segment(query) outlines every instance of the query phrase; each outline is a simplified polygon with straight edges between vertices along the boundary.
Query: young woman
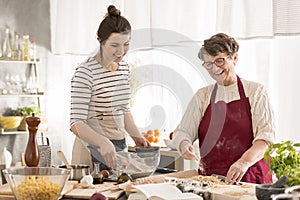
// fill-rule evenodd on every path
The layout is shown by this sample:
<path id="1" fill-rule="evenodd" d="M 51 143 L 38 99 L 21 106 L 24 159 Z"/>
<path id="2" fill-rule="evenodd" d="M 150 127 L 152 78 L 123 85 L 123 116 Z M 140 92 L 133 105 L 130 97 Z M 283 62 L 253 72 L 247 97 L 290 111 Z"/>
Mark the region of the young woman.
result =
<path id="1" fill-rule="evenodd" d="M 103 20 L 100 24 L 97 34 L 100 47 L 99 51 L 78 66 L 72 79 L 71 86 L 71 131 L 77 136 L 73 148 L 73 154 L 72 163 L 78 163 L 83 164 L 89 161 L 90 157 L 93 162 L 102 162 L 101 169 L 107 169 L 115 166 L 116 162 L 116 151 L 123 151 L 126 147 L 125 135 L 128 134 L 133 138 L 137 146 L 148 146 L 149 144 L 145 138 L 140 134 L 135 124 L 129 108 L 130 93 L 129 76 L 130 73 L 128 64 L 122 60 L 128 51 L 131 38 L 131 26 L 127 19 L 120 15 L 120 11 L 112 5 L 108 7 L 108 12 Z M 86 156 L 86 146 L 87 146 L 92 157 Z"/>

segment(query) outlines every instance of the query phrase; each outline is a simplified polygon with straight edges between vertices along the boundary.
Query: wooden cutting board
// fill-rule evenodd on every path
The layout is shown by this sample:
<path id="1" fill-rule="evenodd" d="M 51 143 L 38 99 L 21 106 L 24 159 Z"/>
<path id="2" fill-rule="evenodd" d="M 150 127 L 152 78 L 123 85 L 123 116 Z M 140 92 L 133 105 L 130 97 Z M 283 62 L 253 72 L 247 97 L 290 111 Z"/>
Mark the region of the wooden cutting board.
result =
<path id="1" fill-rule="evenodd" d="M 220 185 L 224 187 L 214 188 L 212 190 L 212 198 L 215 200 L 257 200 L 255 192 L 255 184 L 251 184 L 245 183 L 245 184 L 240 186 L 234 185 L 225 185 L 227 186 L 222 185 Z"/>
<path id="2" fill-rule="evenodd" d="M 64 198 L 77 199 L 90 199 L 93 194 L 97 192 L 100 192 L 106 196 L 110 199 L 115 200 L 119 198 L 123 193 L 124 192 L 122 189 L 118 189 L 115 182 L 105 182 L 102 184 L 98 184 L 93 188 L 83 188 L 79 187 L 72 190 L 65 194 L 64 193 Z"/>

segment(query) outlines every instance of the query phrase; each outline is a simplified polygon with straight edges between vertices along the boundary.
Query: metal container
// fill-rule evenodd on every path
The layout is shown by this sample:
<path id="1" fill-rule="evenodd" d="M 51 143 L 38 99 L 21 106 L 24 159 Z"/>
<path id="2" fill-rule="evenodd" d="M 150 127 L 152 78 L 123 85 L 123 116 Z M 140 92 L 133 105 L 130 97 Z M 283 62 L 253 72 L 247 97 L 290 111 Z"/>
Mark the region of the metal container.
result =
<path id="1" fill-rule="evenodd" d="M 44 137 L 43 134 L 44 133 L 41 133 L 42 137 L 37 138 L 38 143 L 38 147 L 40 154 L 39 167 L 50 167 L 51 165 L 51 148 L 50 144 L 49 139 L 48 137 Z"/>
<path id="2" fill-rule="evenodd" d="M 83 176 L 91 174 L 90 173 L 90 169 L 89 165 L 75 164 L 76 165 L 71 165 L 72 168 L 71 171 L 69 180 L 74 180 L 79 181 L 81 180 Z M 65 169 L 67 168 L 66 165 L 61 165 L 57 167 L 61 168 L 65 168 Z"/>

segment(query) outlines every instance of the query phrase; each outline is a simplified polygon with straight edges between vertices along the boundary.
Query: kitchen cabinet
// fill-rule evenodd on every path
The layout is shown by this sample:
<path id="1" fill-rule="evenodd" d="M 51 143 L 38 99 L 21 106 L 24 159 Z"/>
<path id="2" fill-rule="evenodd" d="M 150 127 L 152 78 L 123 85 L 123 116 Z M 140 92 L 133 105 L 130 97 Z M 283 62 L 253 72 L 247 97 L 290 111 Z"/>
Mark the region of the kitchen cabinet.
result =
<path id="1" fill-rule="evenodd" d="M 2 103 L 0 105 L 1 116 L 6 107 L 20 107 L 32 105 L 32 104 L 36 106 L 41 110 L 41 99 L 45 94 L 39 90 L 38 85 L 38 66 L 40 63 L 40 61 L 20 61 L 0 60 L 0 70 L 1 74 L 0 77 L 0 99 Z M 3 133 L 5 134 L 15 134 L 22 133 L 22 131 L 12 131 L 8 132 Z"/>

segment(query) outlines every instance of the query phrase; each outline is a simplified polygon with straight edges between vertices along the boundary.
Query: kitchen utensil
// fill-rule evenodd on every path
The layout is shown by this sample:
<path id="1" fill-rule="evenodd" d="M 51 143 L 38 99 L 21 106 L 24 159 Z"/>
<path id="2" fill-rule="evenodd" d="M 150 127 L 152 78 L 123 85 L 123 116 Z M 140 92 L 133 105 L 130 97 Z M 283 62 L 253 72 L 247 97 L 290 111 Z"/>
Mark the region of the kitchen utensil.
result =
<path id="1" fill-rule="evenodd" d="M 71 165 L 69 163 L 66 158 L 64 154 L 60 149 L 59 151 L 58 149 L 57 154 L 60 158 L 63 163 L 65 164 L 67 169 L 72 169 Z"/>
<path id="2" fill-rule="evenodd" d="M 273 188 L 282 188 L 287 181 L 288 178 L 285 176 L 281 176 L 281 178 L 279 179 L 269 187 Z"/>
<path id="3" fill-rule="evenodd" d="M 266 200 L 271 198 L 271 195 L 275 194 L 279 194 L 284 193 L 286 188 L 285 187 L 279 188 L 272 187 L 271 188 L 272 184 L 259 184 L 255 186 L 255 190 L 256 196 L 258 200 Z"/>
<path id="4" fill-rule="evenodd" d="M 288 194 L 284 193 L 282 194 L 275 194 L 271 195 L 272 200 L 280 200 L 278 199 L 285 200 L 299 200 L 300 198 L 300 194 Z"/>
<path id="5" fill-rule="evenodd" d="M 16 199 L 27 199 L 36 200 L 40 199 L 47 200 L 51 200 L 58 199 L 65 184 L 70 174 L 70 170 L 54 168 L 52 167 L 23 167 L 21 168 L 11 168 L 3 170 L 4 175 L 12 190 Z"/>
<path id="6" fill-rule="evenodd" d="M 72 168 L 68 168 L 66 165 L 62 165 L 58 166 L 58 168 L 69 169 L 70 171 L 70 176 L 69 180 L 74 180 L 79 181 L 81 180 L 83 176 L 88 175 L 90 175 L 90 169 L 89 165 L 86 165 L 79 164 L 75 165 L 70 165 L 68 166 Z"/>
<path id="7" fill-rule="evenodd" d="M 137 178 L 146 177 L 152 175 L 156 169 L 159 164 L 160 158 L 159 150 L 158 153 L 153 154 L 153 152 L 141 152 L 138 154 L 134 152 L 117 152 L 117 156 L 116 154 L 117 159 L 117 172 L 119 172 L 118 170 L 121 170 L 131 176 L 134 181 Z"/>
<path id="8" fill-rule="evenodd" d="M 42 131 L 41 133 L 41 137 L 39 137 L 37 138 L 38 142 L 38 147 L 40 154 L 40 158 L 39 165 L 37 166 L 42 167 L 50 167 L 51 165 L 51 148 L 49 140 L 49 138 L 44 136 Z"/>
<path id="9" fill-rule="evenodd" d="M 80 164 L 70 165 L 66 158 L 64 154 L 61 150 L 58 150 L 57 153 L 60 158 L 65 165 L 61 165 L 57 167 L 61 168 L 65 168 L 70 170 L 71 171 L 69 180 L 75 180 L 80 181 L 83 176 L 91 174 L 90 173 L 90 167 L 88 165 Z"/>
<path id="10" fill-rule="evenodd" d="M 33 112 L 31 117 L 26 117 L 26 121 L 28 128 L 29 132 L 29 136 L 28 141 L 25 152 L 25 158 L 26 166 L 33 167 L 37 167 L 39 163 L 40 157 L 39 150 L 38 150 L 36 134 L 37 134 L 38 126 L 40 123 L 40 118 L 35 116 L 35 115 Z"/>

